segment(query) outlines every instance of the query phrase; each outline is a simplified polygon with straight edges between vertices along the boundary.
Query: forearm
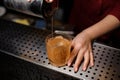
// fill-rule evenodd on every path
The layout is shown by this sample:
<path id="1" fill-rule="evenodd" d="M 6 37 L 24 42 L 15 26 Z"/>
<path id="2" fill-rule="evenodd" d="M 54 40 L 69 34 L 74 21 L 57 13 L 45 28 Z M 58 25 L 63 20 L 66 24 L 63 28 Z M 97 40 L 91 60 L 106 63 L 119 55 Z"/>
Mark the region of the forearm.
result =
<path id="1" fill-rule="evenodd" d="M 116 28 L 120 26 L 120 22 L 116 17 L 112 15 L 109 15 L 107 16 L 103 19 L 97 23 L 93 25 L 82 32 L 86 32 L 91 38 L 91 39 L 95 39 L 95 38 L 99 37 L 104 34 L 111 31 Z"/>

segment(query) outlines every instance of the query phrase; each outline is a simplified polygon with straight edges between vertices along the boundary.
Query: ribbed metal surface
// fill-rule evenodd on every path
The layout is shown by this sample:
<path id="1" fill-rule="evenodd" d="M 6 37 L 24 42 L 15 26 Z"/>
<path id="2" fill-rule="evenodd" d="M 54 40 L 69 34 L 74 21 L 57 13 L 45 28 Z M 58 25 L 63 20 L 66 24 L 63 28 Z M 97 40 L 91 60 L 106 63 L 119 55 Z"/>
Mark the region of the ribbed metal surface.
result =
<path id="1" fill-rule="evenodd" d="M 73 76 L 80 79 L 81 80 L 120 80 L 120 73 L 119 75 L 120 69 L 119 70 L 120 64 L 120 50 L 107 46 L 98 43 L 94 43 L 93 48 L 94 55 L 95 59 L 95 66 L 93 67 L 88 67 L 87 71 L 85 72 L 81 71 L 81 66 L 77 73 L 74 73 L 73 67 L 63 66 L 65 67 L 56 67 L 52 66 L 49 62 L 46 54 L 45 43 L 45 38 L 49 33 L 48 31 L 37 29 L 31 28 L 27 26 L 20 25 L 13 23 L 12 23 L 8 21 L 0 20 L 0 51 L 4 52 L 10 55 L 14 56 L 18 58 L 23 59 L 32 63 L 34 63 L 43 67 L 51 69 L 56 71 L 62 73 L 72 76 Z"/>

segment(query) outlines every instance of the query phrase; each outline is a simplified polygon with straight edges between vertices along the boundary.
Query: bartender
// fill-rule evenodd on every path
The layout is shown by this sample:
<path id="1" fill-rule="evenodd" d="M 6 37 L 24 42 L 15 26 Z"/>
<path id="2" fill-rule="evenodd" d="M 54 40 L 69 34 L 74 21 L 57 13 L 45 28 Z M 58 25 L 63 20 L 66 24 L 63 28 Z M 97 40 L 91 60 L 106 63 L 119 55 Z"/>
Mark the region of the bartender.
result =
<path id="1" fill-rule="evenodd" d="M 108 39 L 113 38 L 117 40 L 115 41 L 120 41 L 120 7 L 120 0 L 73 0 L 73 5 L 70 14 L 69 18 L 68 23 L 72 25 L 75 25 L 75 28 L 74 28 L 76 35 L 73 40 L 71 46 L 72 44 L 72 48 L 71 55 L 68 61 L 68 66 L 72 66 L 71 65 L 75 59 L 74 70 L 76 73 L 79 69 L 79 65 L 80 67 L 82 62 L 82 70 L 84 71 L 86 70 L 88 66 L 94 66 L 94 58 L 92 50 L 92 41 L 99 38 L 103 40 L 110 40 Z M 52 0 L 45 0 L 50 3 L 54 1 Z M 69 5 L 69 0 L 68 3 Z M 57 0 L 53 0 L 55 1 Z"/>

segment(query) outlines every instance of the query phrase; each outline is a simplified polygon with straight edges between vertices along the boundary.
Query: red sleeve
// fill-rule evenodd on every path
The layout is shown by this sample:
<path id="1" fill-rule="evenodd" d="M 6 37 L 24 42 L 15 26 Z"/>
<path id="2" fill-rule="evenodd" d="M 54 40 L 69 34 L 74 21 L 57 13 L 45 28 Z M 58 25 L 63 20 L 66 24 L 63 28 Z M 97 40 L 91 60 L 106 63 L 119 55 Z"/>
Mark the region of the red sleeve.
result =
<path id="1" fill-rule="evenodd" d="M 115 5 L 111 12 L 109 13 L 111 14 L 118 18 L 120 22 L 120 0 L 117 0 Z"/>
<path id="2" fill-rule="evenodd" d="M 79 0 L 76 1 L 73 1 L 73 4 L 70 14 L 68 21 L 69 24 L 74 25 L 78 22 L 79 24 L 79 21 L 77 19 L 79 16 L 75 14 L 79 14 L 78 11 L 79 13 L 78 8 L 79 7 L 81 6 L 77 4 L 79 4 Z"/>

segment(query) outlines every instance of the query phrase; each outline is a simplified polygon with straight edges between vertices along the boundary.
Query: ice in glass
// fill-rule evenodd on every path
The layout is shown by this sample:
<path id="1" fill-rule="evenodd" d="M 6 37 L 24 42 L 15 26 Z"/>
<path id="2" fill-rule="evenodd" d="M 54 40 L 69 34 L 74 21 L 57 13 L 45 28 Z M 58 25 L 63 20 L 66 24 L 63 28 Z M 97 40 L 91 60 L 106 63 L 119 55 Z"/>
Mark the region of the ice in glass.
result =
<path id="1" fill-rule="evenodd" d="M 52 35 L 48 35 L 46 39 L 46 45 L 47 55 L 49 60 L 51 64 L 58 67 L 66 65 L 66 64 L 68 60 L 70 55 L 71 43 L 72 38 L 68 35 L 62 34 L 52 34 L 54 35 L 50 34 Z"/>

